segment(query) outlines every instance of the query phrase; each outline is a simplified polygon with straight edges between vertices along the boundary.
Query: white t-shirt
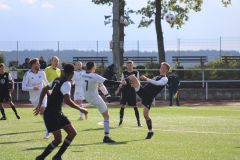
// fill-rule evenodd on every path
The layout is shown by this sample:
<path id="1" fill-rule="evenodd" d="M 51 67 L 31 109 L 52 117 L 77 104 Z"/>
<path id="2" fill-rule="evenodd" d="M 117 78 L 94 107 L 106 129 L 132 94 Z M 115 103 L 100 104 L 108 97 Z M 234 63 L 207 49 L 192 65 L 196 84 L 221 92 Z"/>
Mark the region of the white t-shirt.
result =
<path id="1" fill-rule="evenodd" d="M 99 95 L 98 90 L 98 83 L 103 83 L 106 79 L 103 77 L 95 73 L 84 72 L 86 73 L 82 74 L 82 85 L 84 93 L 86 100 L 88 99 L 92 99 L 97 96 Z"/>
<path id="2" fill-rule="evenodd" d="M 70 95 L 71 91 L 71 83 L 68 81 L 67 81 L 63 83 L 60 89 L 60 90 L 64 96 L 66 94 Z M 52 92 L 53 91 L 55 86 L 52 86 L 54 80 L 47 85 L 52 88 Z"/>
<path id="3" fill-rule="evenodd" d="M 22 90 L 27 91 L 29 91 L 30 97 L 30 101 L 39 101 L 41 90 L 42 92 L 43 86 L 43 82 L 45 86 L 48 85 L 48 80 L 47 82 L 46 76 L 44 71 L 38 71 L 38 73 L 34 73 L 30 70 L 31 71 L 26 72 L 23 78 L 22 86 Z M 36 91 L 32 89 L 36 86 L 39 86 L 40 90 Z"/>
<path id="4" fill-rule="evenodd" d="M 83 92 L 82 83 L 81 78 L 82 80 L 82 74 L 83 74 L 87 71 L 82 70 L 81 71 L 77 72 L 79 71 L 74 71 L 74 74 L 72 78 L 72 84 L 75 84 L 75 93 L 82 92 Z"/>

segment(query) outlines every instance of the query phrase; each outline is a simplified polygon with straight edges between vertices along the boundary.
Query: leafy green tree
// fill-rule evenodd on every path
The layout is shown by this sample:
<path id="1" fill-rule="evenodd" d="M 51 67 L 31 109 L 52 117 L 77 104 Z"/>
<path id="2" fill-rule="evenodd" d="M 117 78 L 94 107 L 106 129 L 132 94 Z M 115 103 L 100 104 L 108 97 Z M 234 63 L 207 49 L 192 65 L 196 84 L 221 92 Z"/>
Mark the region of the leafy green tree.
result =
<path id="1" fill-rule="evenodd" d="M 0 52 L 0 63 L 5 63 L 5 58 L 2 52 Z"/>

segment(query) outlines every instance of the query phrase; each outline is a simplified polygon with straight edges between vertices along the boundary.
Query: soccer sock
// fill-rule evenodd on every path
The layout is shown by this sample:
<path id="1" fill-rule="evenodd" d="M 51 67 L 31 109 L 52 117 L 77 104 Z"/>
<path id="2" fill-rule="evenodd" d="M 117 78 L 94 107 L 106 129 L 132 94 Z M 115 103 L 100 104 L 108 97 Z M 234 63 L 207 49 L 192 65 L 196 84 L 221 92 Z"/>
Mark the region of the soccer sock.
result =
<path id="1" fill-rule="evenodd" d="M 46 126 L 44 119 L 44 115 L 41 115 L 43 119 L 44 125 L 46 129 L 46 133 L 49 133 Z"/>
<path id="2" fill-rule="evenodd" d="M 11 106 L 11 107 L 15 114 L 17 114 L 17 112 L 15 106 Z"/>
<path id="3" fill-rule="evenodd" d="M 72 140 L 66 137 L 60 149 L 59 150 L 56 155 L 59 155 L 61 158 L 62 155 L 66 150 L 70 144 L 71 144 Z"/>
<path id="4" fill-rule="evenodd" d="M 4 108 L 2 107 L 0 108 L 1 110 L 2 116 L 5 117 L 6 117 L 4 110 Z"/>
<path id="5" fill-rule="evenodd" d="M 41 155 L 41 156 L 43 159 L 49 155 L 56 147 L 53 143 L 54 142 L 51 142 L 44 151 Z"/>
<path id="6" fill-rule="evenodd" d="M 126 109 L 121 107 L 120 112 L 120 123 L 122 123 L 124 114 L 124 109 Z"/>
<path id="7" fill-rule="evenodd" d="M 83 114 L 84 113 L 80 112 L 80 117 L 83 118 Z M 82 108 L 83 108 L 83 105 L 82 104 L 78 105 Z"/>
<path id="8" fill-rule="evenodd" d="M 101 91 L 106 97 L 110 96 L 108 93 L 108 92 L 105 86 L 101 83 L 99 86 L 99 90 L 101 90 Z"/>
<path id="9" fill-rule="evenodd" d="M 152 123 L 151 119 L 146 121 L 149 131 L 149 132 L 153 132 L 152 129 Z"/>
<path id="10" fill-rule="evenodd" d="M 140 117 L 139 119 L 140 115 L 139 117 L 139 112 L 137 107 L 134 107 L 136 119 L 137 119 L 138 123 L 140 122 Z"/>
<path id="11" fill-rule="evenodd" d="M 109 131 L 110 125 L 109 124 L 109 120 L 104 120 L 104 128 L 105 136 L 109 137 L 107 136 L 109 136 Z"/>

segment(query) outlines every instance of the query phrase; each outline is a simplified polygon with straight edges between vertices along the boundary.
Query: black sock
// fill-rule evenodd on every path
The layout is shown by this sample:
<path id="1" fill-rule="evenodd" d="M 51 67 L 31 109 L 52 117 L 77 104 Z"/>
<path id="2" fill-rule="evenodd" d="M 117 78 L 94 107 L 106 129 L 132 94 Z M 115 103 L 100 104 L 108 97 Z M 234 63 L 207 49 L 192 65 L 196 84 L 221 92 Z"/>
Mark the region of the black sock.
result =
<path id="1" fill-rule="evenodd" d="M 17 114 L 17 112 L 15 106 L 11 106 L 11 107 L 15 114 Z"/>
<path id="2" fill-rule="evenodd" d="M 149 131 L 152 131 L 152 123 L 151 119 L 146 121 Z"/>
<path id="3" fill-rule="evenodd" d="M 2 106 L 0 109 L 3 117 L 5 117 L 6 116 L 4 110 L 4 108 Z"/>
<path id="4" fill-rule="evenodd" d="M 134 107 L 136 119 L 137 119 L 138 123 L 140 123 L 139 112 L 137 107 Z"/>
<path id="5" fill-rule="evenodd" d="M 54 142 L 51 142 L 44 151 L 41 155 L 41 156 L 43 159 L 49 155 L 56 147 L 53 143 Z"/>
<path id="6" fill-rule="evenodd" d="M 66 150 L 72 141 L 73 140 L 68 139 L 70 138 L 65 138 L 65 139 L 60 149 L 59 150 L 56 155 L 59 155 L 61 158 L 62 155 Z"/>
<path id="7" fill-rule="evenodd" d="M 126 109 L 121 107 L 120 112 L 120 121 L 122 124 L 124 113 L 124 109 Z"/>

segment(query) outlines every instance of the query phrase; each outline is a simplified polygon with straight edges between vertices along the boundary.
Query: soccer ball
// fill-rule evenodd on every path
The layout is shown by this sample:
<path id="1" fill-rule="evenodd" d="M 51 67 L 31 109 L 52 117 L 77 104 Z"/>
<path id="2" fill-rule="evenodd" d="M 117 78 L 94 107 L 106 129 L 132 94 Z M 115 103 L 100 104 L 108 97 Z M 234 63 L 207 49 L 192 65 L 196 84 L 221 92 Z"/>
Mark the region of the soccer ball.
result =
<path id="1" fill-rule="evenodd" d="M 168 23 L 174 23 L 176 19 L 175 15 L 172 13 L 168 13 L 165 18 Z"/>

